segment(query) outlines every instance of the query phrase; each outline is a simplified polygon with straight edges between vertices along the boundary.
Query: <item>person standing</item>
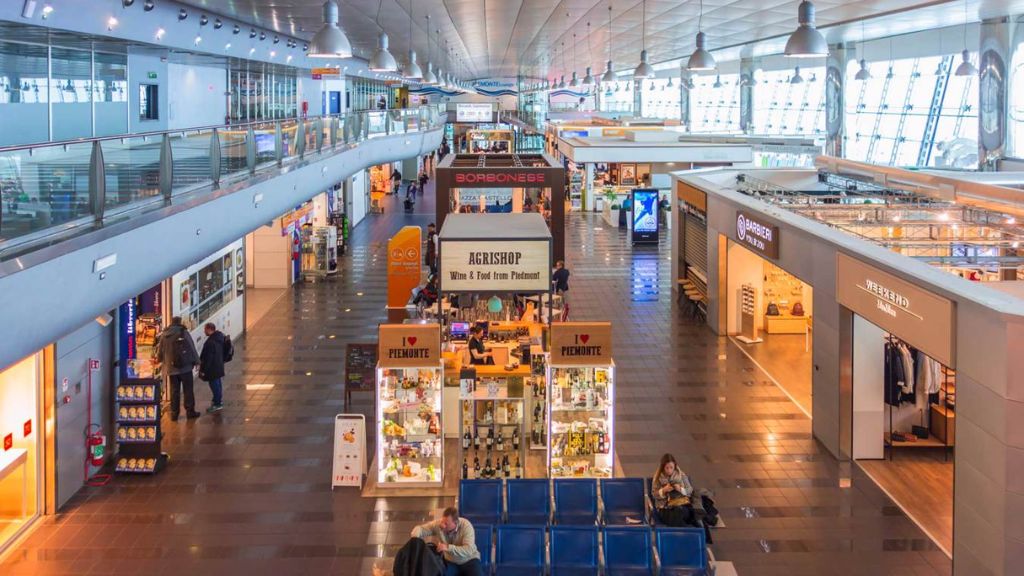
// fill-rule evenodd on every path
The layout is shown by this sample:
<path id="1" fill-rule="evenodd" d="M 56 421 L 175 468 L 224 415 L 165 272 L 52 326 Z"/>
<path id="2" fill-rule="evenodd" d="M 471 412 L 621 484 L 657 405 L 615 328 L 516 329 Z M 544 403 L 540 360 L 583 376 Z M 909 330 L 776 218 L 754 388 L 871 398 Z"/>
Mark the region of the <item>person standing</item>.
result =
<path id="1" fill-rule="evenodd" d="M 397 195 L 399 191 L 402 180 L 402 173 L 397 169 L 393 169 L 391 177 L 392 181 L 393 193 Z"/>
<path id="2" fill-rule="evenodd" d="M 436 226 L 433 222 L 427 225 L 427 231 L 424 263 L 429 269 L 431 275 L 436 275 L 437 239 Z"/>
<path id="3" fill-rule="evenodd" d="M 169 377 L 171 392 L 170 404 L 171 420 L 178 421 L 182 394 L 184 394 L 184 403 L 187 419 L 197 418 L 201 415 L 195 408 L 193 370 L 199 365 L 199 357 L 190 333 L 183 325 L 181 316 L 176 316 L 171 319 L 171 324 L 159 334 L 154 351 L 154 355 L 159 355 L 157 362 Z"/>
<path id="4" fill-rule="evenodd" d="M 561 296 L 562 302 L 562 322 L 568 319 L 569 306 L 567 293 L 569 289 L 568 281 L 570 276 L 570 271 L 566 268 L 563 260 L 557 260 L 552 276 L 552 282 L 555 294 Z"/>
<path id="5" fill-rule="evenodd" d="M 210 322 L 204 325 L 204 332 L 207 337 L 200 354 L 199 377 L 209 384 L 212 394 L 212 405 L 207 409 L 207 413 L 213 413 L 222 410 L 223 378 L 225 374 L 225 365 L 233 354 L 232 346 L 229 338 L 217 329 L 214 323 Z"/>
<path id="6" fill-rule="evenodd" d="M 436 550 L 442 554 L 445 565 L 445 576 L 482 576 L 481 554 L 475 543 L 475 529 L 469 520 L 459 517 L 458 509 L 454 507 L 444 508 L 441 518 L 415 527 L 411 533 L 411 537 L 432 541 L 436 544 Z"/>

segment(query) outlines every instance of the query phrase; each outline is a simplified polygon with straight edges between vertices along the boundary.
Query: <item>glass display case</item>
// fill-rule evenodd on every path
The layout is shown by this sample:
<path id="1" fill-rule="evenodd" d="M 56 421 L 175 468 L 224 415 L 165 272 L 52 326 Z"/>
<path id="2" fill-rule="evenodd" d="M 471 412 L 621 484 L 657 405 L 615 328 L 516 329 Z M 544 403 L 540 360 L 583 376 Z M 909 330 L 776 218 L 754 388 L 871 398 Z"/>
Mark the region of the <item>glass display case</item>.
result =
<path id="1" fill-rule="evenodd" d="M 524 427 L 527 401 L 535 389 L 530 383 L 530 366 L 522 366 L 510 371 L 498 366 L 475 366 L 461 371 L 459 392 L 461 417 L 460 431 L 462 478 L 523 478 L 527 459 L 526 451 L 528 444 Z"/>
<path id="2" fill-rule="evenodd" d="M 549 368 L 548 385 L 549 405 L 548 409 L 549 473 L 550 477 L 612 477 L 614 468 L 613 426 L 614 394 L 614 364 L 604 366 L 553 366 Z"/>
<path id="3" fill-rule="evenodd" d="M 380 425 L 378 444 L 378 484 L 441 485 L 443 465 L 443 440 L 441 422 L 442 389 L 441 366 L 429 368 L 379 368 L 377 377 L 378 387 L 378 421 Z"/>

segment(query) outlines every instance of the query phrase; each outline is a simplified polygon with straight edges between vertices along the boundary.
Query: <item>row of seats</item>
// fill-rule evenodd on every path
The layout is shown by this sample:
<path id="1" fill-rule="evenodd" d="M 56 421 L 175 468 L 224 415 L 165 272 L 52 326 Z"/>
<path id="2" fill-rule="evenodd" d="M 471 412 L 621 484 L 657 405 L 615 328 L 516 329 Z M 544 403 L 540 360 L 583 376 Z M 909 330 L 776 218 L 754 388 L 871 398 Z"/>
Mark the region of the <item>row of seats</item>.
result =
<path id="1" fill-rule="evenodd" d="M 708 560 L 703 529 L 696 528 L 651 528 L 647 526 L 618 527 L 576 526 L 531 526 L 506 524 L 495 527 L 488 525 L 476 525 L 476 544 L 481 553 L 484 574 L 506 576 L 530 575 L 572 576 L 597 575 L 603 571 L 604 576 L 653 575 L 656 567 L 660 576 L 695 575 L 708 575 L 712 573 Z M 492 560 L 492 541 L 496 532 L 496 537 Z"/>
<path id="2" fill-rule="evenodd" d="M 649 482 L 642 478 L 616 478 L 597 481 L 593 479 L 487 479 L 465 480 L 460 481 L 458 504 L 460 514 L 475 524 L 560 525 L 603 525 L 607 526 L 651 524 L 652 516 L 647 495 Z"/>

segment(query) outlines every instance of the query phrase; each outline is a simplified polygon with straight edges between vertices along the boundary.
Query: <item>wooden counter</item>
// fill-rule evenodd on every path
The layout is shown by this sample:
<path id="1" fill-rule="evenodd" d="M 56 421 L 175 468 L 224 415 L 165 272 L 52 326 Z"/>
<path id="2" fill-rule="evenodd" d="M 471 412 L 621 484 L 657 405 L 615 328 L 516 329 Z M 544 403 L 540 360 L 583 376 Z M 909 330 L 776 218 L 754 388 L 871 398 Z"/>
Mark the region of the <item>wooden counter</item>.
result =
<path id="1" fill-rule="evenodd" d="M 806 334 L 808 326 L 808 320 L 806 316 L 794 316 L 788 315 L 774 316 L 764 315 L 764 331 L 769 334 Z"/>

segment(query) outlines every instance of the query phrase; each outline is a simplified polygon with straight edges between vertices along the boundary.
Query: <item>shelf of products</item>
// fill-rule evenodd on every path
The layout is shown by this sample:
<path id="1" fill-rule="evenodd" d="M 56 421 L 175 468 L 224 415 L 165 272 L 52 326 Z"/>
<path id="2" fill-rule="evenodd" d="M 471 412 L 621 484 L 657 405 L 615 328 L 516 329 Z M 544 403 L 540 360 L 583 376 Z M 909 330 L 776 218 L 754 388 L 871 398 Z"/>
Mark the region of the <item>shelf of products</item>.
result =
<path id="1" fill-rule="evenodd" d="M 460 377 L 459 399 L 461 416 L 460 425 L 462 478 L 523 478 L 524 474 L 528 443 L 525 429 L 528 404 L 540 405 L 538 389 L 528 367 L 512 370 L 494 366 L 478 366 L 464 370 Z M 539 429 L 535 415 L 532 430 Z"/>
<path id="2" fill-rule="evenodd" d="M 554 477 L 611 477 L 613 473 L 613 442 L 614 366 L 567 367 L 553 367 L 549 368 L 548 389 L 550 393 L 548 424 L 550 443 L 549 448 L 549 476 Z"/>
<path id="3" fill-rule="evenodd" d="M 428 368 L 379 368 L 377 377 L 378 417 L 380 424 L 378 439 L 378 484 L 433 486 L 441 484 L 443 467 L 443 438 L 441 422 L 442 404 L 442 372 L 439 366 Z"/>
<path id="4" fill-rule="evenodd" d="M 161 451 L 162 432 L 161 427 L 161 387 L 158 379 L 127 379 L 115 388 L 115 399 L 117 403 L 115 438 L 118 448 L 115 463 L 115 471 L 121 473 L 155 473 L 161 470 L 169 457 Z"/>

